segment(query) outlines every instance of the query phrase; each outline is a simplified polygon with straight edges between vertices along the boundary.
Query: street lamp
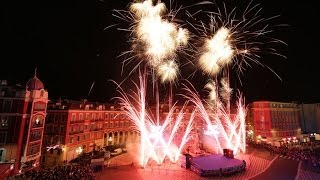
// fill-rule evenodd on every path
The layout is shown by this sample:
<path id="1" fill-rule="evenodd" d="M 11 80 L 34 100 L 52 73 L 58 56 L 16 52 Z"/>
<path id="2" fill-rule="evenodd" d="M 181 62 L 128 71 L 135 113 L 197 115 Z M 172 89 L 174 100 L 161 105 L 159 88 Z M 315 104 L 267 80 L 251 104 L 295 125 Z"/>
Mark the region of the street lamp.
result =
<path id="1" fill-rule="evenodd" d="M 76 152 L 78 155 L 81 154 L 83 150 L 82 147 L 78 147 L 76 150 Z"/>
<path id="2" fill-rule="evenodd" d="M 113 140 L 111 136 L 110 136 L 108 140 L 109 142 L 109 146 L 111 144 Z"/>

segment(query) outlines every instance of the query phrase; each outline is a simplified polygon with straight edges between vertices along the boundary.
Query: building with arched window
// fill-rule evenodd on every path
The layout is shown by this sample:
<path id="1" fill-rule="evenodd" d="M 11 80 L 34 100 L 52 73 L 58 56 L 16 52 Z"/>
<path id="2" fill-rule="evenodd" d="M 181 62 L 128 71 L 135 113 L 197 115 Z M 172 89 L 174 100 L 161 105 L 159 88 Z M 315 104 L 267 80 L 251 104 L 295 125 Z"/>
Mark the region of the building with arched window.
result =
<path id="1" fill-rule="evenodd" d="M 129 119 L 125 116 L 124 112 L 114 106 L 109 104 L 89 102 L 85 100 L 81 101 L 60 100 L 58 101 L 49 103 L 47 112 L 48 112 L 45 128 L 45 133 L 44 137 L 42 162 L 45 167 L 52 166 L 65 162 L 69 162 L 83 152 L 88 153 L 102 148 L 109 145 L 124 145 L 128 142 L 135 141 L 139 138 L 139 132 L 133 128 L 133 125 Z"/>
<path id="2" fill-rule="evenodd" d="M 13 163 L 10 167 L 12 171 L 9 173 L 14 174 L 39 168 L 40 166 L 41 148 L 42 144 L 47 105 L 48 101 L 48 93 L 44 88 L 44 86 L 35 73 L 33 77 L 28 81 L 25 87 L 18 85 L 11 85 L 5 80 L 0 81 L 0 161 L 3 163 Z"/>

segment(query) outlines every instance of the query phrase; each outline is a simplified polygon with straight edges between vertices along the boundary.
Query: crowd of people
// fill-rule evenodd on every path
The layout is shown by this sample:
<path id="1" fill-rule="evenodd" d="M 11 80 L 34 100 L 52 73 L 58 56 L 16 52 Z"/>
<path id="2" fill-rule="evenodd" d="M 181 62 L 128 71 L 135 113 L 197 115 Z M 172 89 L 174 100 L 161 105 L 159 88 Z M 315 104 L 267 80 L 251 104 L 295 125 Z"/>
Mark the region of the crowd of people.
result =
<path id="1" fill-rule="evenodd" d="M 72 180 L 92 180 L 96 179 L 89 165 L 84 166 L 76 165 L 68 165 L 64 166 L 59 166 L 49 169 L 42 169 L 38 171 L 32 171 L 25 174 L 25 179 L 38 180 L 55 180 L 59 179 Z"/>
<path id="2" fill-rule="evenodd" d="M 271 144 L 253 144 L 253 146 L 260 147 L 267 149 L 270 153 L 275 155 L 276 154 L 282 155 L 288 157 L 292 159 L 300 160 L 307 164 L 311 165 L 319 170 L 320 170 L 320 142 L 318 141 L 313 141 L 315 142 L 300 143 L 299 146 L 291 147 L 285 144 L 279 147 L 270 145 Z"/>

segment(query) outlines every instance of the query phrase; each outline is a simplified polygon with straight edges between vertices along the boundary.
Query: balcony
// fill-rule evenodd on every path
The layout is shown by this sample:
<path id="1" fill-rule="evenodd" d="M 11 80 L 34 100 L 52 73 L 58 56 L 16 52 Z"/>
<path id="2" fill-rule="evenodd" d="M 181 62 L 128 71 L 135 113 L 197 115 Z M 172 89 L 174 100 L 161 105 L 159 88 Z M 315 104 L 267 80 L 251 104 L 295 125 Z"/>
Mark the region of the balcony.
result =
<path id="1" fill-rule="evenodd" d="M 75 131 L 69 132 L 69 135 L 79 134 L 85 132 L 83 130 L 81 131 Z"/>
<path id="2" fill-rule="evenodd" d="M 91 122 L 100 122 L 105 120 L 103 118 L 99 118 L 97 119 L 92 119 Z"/>
<path id="3" fill-rule="evenodd" d="M 29 140 L 30 140 L 30 142 L 41 140 L 41 136 L 31 136 Z"/>
<path id="4" fill-rule="evenodd" d="M 103 130 L 103 128 L 91 128 L 90 131 L 98 131 Z"/>
<path id="5" fill-rule="evenodd" d="M 42 128 L 43 127 L 43 123 L 40 123 L 36 124 L 38 123 L 33 123 L 31 127 L 34 128 Z"/>
<path id="6" fill-rule="evenodd" d="M 83 123 L 86 121 L 84 120 L 73 120 L 75 121 L 70 121 L 70 124 Z"/>

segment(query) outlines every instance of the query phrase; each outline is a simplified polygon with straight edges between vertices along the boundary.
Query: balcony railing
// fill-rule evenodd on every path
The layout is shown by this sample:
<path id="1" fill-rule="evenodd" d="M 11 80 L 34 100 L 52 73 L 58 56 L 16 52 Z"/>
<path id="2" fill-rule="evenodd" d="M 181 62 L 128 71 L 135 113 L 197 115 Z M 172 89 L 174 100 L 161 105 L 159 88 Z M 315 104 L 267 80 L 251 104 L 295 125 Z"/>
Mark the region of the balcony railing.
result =
<path id="1" fill-rule="evenodd" d="M 84 123 L 86 121 L 84 120 L 72 120 L 74 121 L 70 121 L 70 124 L 80 123 Z"/>
<path id="2" fill-rule="evenodd" d="M 85 131 L 82 130 L 80 131 L 70 131 L 69 134 L 70 135 L 83 133 Z"/>
<path id="3" fill-rule="evenodd" d="M 37 123 L 39 124 L 33 123 L 32 126 L 32 128 L 39 128 L 43 127 L 43 123 Z"/>
<path id="4" fill-rule="evenodd" d="M 97 122 L 105 120 L 102 118 L 96 118 L 98 119 L 92 119 L 91 122 Z"/>
<path id="5" fill-rule="evenodd" d="M 91 128 L 90 131 L 98 131 L 103 130 L 103 128 Z"/>
<path id="6" fill-rule="evenodd" d="M 41 136 L 36 136 L 38 137 L 30 137 L 30 142 L 41 140 Z"/>

